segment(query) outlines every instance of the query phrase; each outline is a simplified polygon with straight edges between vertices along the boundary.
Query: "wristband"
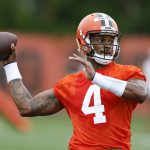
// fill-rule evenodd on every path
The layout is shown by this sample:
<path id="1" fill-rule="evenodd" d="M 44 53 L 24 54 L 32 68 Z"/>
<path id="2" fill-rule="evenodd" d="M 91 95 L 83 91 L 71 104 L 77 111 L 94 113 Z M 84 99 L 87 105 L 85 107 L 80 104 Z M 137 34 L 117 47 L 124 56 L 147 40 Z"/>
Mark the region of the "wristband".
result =
<path id="1" fill-rule="evenodd" d="M 8 64 L 4 66 L 4 68 L 6 75 L 7 83 L 8 83 L 13 80 L 18 79 L 22 79 L 22 77 L 20 73 L 16 62 L 14 62 L 9 64 Z"/>
<path id="2" fill-rule="evenodd" d="M 103 75 L 99 73 L 95 73 L 95 75 L 92 81 L 92 83 L 97 85 L 102 88 L 111 92 L 117 96 L 121 97 L 123 94 L 125 90 L 127 83 L 127 81 L 125 81 L 114 78 L 106 76 Z"/>

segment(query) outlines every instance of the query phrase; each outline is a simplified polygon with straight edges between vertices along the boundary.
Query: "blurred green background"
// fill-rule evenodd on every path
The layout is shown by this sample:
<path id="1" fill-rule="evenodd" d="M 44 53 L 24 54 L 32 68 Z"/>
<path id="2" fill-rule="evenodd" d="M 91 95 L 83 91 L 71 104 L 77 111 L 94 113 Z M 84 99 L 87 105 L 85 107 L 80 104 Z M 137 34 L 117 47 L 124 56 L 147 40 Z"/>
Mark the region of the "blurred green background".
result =
<path id="1" fill-rule="evenodd" d="M 36 117 L 32 118 L 32 130 L 25 133 L 20 133 L 15 130 L 3 117 L 0 117 L 0 150 L 67 150 L 68 144 L 68 142 L 71 136 L 72 131 L 72 127 L 69 118 L 64 111 L 59 113 L 52 116 L 40 117 Z M 133 118 L 132 127 L 132 150 L 150 150 L 150 121 L 146 118 L 148 117 L 143 117 L 135 115 Z"/>
<path id="2" fill-rule="evenodd" d="M 54 32 L 59 34 L 68 32 L 74 34 L 77 26 L 81 19 L 88 14 L 94 12 L 103 12 L 108 14 L 114 18 L 118 24 L 120 28 L 122 33 L 128 34 L 135 33 L 150 34 L 150 18 L 149 20 L 150 1 L 148 0 L 108 0 L 110 1 L 104 0 L 64 0 L 66 1 L 58 0 L 0 0 L 0 30 L 7 29 L 11 29 L 19 31 L 34 32 L 46 32 L 50 33 Z"/>
<path id="3" fill-rule="evenodd" d="M 132 34 L 149 36 L 150 32 L 150 1 L 148 0 L 91 0 L 25 0 L 0 0 L 0 31 L 14 31 L 28 33 L 45 33 L 51 35 L 57 35 L 68 34 L 75 35 L 76 29 L 81 19 L 88 14 L 94 12 L 101 12 L 106 13 L 113 17 L 118 24 L 121 33 L 127 35 Z M 1 113 L 0 116 L 0 150 L 66 150 L 69 139 L 72 131 L 72 127 L 67 115 L 64 111 L 52 116 L 42 117 L 29 118 L 32 120 L 32 129 L 26 133 L 21 133 L 14 129 L 7 120 Z M 150 120 L 149 116 L 139 116 L 135 113 L 133 117 L 132 128 L 133 135 L 132 138 L 132 150 L 150 150 Z"/>

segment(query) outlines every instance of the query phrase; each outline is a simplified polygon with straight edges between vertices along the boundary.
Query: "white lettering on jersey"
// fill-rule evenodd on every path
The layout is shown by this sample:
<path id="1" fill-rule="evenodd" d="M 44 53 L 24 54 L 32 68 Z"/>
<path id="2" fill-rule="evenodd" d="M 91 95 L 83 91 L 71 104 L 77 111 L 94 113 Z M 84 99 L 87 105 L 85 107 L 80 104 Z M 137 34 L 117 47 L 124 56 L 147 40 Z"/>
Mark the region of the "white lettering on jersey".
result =
<path id="1" fill-rule="evenodd" d="M 82 111 L 85 115 L 92 114 L 94 113 L 95 115 L 95 117 L 93 117 L 94 124 L 105 123 L 106 123 L 106 118 L 104 114 L 103 116 L 103 112 L 105 111 L 104 105 L 102 105 L 101 100 L 100 89 L 101 88 L 96 85 L 91 85 L 87 91 L 86 95 L 85 96 L 83 101 L 81 111 L 82 109 Z M 94 106 L 89 106 L 90 104 L 91 99 L 93 94 L 94 94 Z"/>

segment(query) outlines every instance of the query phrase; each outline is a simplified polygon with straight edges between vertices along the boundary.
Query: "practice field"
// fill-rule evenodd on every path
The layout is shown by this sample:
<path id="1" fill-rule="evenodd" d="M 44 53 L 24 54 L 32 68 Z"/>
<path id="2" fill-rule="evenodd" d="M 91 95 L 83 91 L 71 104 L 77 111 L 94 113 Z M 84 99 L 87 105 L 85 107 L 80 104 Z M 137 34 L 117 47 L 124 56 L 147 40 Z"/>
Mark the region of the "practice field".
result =
<path id="1" fill-rule="evenodd" d="M 71 135 L 72 129 L 68 116 L 62 112 L 56 115 L 45 117 L 37 117 L 31 118 L 32 120 L 32 130 L 29 132 L 23 134 L 18 132 L 14 129 L 12 127 L 1 115 L 0 118 L 0 150 L 67 150 L 67 144 L 69 139 Z M 142 118 L 135 116 L 134 117 L 132 127 L 133 134 L 132 139 L 132 150 L 150 150 L 150 119 L 146 118 Z"/>

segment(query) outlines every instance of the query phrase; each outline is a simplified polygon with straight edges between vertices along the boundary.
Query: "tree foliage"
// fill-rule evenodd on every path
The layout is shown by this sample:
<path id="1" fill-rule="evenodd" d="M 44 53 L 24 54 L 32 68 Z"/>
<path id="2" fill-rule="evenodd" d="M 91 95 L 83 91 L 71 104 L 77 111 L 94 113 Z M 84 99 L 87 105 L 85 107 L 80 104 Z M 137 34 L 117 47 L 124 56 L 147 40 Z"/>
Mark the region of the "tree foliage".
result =
<path id="1" fill-rule="evenodd" d="M 64 0 L 66 1 L 60 0 L 1 0 L 0 5 L 0 30 L 12 30 L 32 32 L 63 33 L 69 32 L 74 33 L 81 19 L 88 14 L 94 12 L 103 12 L 108 14 L 114 18 L 118 24 L 121 32 L 124 33 L 129 33 L 133 34 L 134 33 L 149 34 L 150 32 L 149 26 L 150 26 L 149 12 L 150 8 L 150 0 L 122 0 L 124 1 L 116 0 L 108 0 L 110 1 L 102 0 Z"/>

